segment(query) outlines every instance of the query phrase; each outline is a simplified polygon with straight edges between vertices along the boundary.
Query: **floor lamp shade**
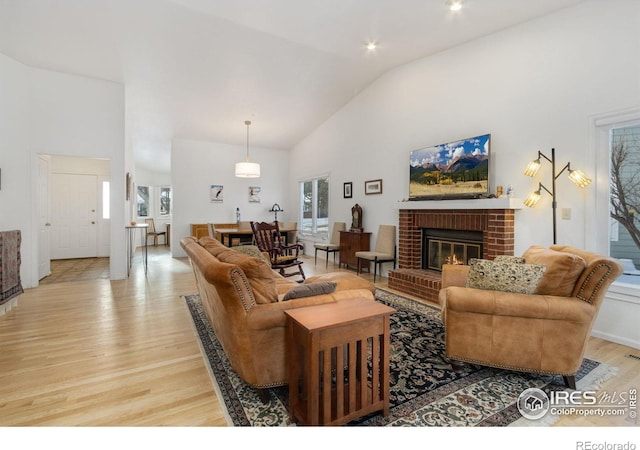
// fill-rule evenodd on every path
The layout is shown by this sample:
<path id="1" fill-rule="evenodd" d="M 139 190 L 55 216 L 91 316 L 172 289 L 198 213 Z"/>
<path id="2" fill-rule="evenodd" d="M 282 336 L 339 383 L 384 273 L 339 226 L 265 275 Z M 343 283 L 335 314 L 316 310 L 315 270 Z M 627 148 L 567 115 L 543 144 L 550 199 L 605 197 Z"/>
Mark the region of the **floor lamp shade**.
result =
<path id="1" fill-rule="evenodd" d="M 591 180 L 581 171 L 576 169 L 571 169 L 569 162 L 556 174 L 556 168 L 555 149 L 551 148 L 551 159 L 540 151 L 538 151 L 538 158 L 530 163 L 525 171 L 525 175 L 532 177 L 536 175 L 540 166 L 541 158 L 543 158 L 552 164 L 552 184 L 550 190 L 541 183 L 538 183 L 538 189 L 527 197 L 524 202 L 525 206 L 530 207 L 534 207 L 540 200 L 542 189 L 552 196 L 553 222 L 553 243 L 557 244 L 557 209 L 556 182 L 557 178 L 566 170 L 569 178 L 576 186 L 583 188 L 590 184 Z"/>

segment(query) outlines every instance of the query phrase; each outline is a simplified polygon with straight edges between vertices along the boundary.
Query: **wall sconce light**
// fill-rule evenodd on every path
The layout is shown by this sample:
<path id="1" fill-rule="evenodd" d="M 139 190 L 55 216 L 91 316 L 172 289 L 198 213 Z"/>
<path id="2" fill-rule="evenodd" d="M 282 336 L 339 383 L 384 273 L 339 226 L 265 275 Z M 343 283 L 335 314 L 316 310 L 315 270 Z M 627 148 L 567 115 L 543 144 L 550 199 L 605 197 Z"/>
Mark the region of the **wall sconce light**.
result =
<path id="1" fill-rule="evenodd" d="M 251 121 L 247 120 L 244 122 L 247 127 L 247 145 L 246 160 L 243 162 L 239 162 L 235 164 L 235 176 L 242 178 L 256 178 L 260 177 L 260 165 L 257 163 L 250 162 L 249 155 L 249 126 L 251 125 Z"/>
<path id="2" fill-rule="evenodd" d="M 556 189 L 556 179 L 567 169 L 569 179 L 578 187 L 583 188 L 590 184 L 591 180 L 581 171 L 576 169 L 571 169 L 569 161 L 556 175 L 555 162 L 555 149 L 551 148 L 551 159 L 539 151 L 537 159 L 529 163 L 524 173 L 527 176 L 532 177 L 536 175 L 541 165 L 541 158 L 543 158 L 552 164 L 552 170 L 553 174 L 551 191 L 541 183 L 539 183 L 538 189 L 529 195 L 524 202 L 525 206 L 530 207 L 534 207 L 541 198 L 542 189 L 552 196 L 553 222 L 553 243 L 557 244 L 557 212 Z"/>

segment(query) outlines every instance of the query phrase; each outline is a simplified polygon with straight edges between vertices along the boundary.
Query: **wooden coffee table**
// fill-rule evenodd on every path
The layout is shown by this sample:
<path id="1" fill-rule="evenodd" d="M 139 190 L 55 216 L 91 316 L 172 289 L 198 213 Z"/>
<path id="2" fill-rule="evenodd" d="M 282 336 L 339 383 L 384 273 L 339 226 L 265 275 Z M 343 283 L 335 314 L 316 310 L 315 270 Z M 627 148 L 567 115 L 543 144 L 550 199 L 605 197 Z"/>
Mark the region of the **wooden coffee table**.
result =
<path id="1" fill-rule="evenodd" d="M 307 307 L 285 311 L 289 322 L 288 338 L 290 361 L 289 402 L 289 413 L 291 421 L 309 425 L 342 425 L 359 417 L 381 410 L 385 416 L 389 413 L 389 344 L 390 315 L 396 310 L 383 304 L 367 299 L 353 299 L 327 304 Z"/>

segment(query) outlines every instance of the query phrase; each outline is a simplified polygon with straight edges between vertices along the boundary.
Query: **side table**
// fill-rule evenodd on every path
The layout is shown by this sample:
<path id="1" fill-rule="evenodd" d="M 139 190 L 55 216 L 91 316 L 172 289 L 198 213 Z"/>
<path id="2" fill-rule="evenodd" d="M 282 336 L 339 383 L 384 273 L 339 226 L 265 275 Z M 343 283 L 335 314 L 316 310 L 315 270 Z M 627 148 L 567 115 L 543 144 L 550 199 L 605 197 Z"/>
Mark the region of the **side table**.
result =
<path id="1" fill-rule="evenodd" d="M 289 413 L 291 421 L 309 425 L 340 425 L 376 411 L 382 411 L 385 416 L 389 414 L 389 388 L 390 316 L 396 310 L 378 302 L 367 299 L 354 299 L 284 311 L 288 318 L 288 340 L 290 360 L 289 395 Z"/>
<path id="2" fill-rule="evenodd" d="M 148 247 L 147 242 L 149 225 L 145 223 L 146 224 L 140 224 L 126 225 L 125 229 L 127 233 L 127 277 L 129 277 L 133 258 L 135 251 L 135 230 L 141 230 L 141 238 L 145 240 L 142 244 L 144 250 L 142 254 L 145 273 L 146 275 L 148 268 Z"/>

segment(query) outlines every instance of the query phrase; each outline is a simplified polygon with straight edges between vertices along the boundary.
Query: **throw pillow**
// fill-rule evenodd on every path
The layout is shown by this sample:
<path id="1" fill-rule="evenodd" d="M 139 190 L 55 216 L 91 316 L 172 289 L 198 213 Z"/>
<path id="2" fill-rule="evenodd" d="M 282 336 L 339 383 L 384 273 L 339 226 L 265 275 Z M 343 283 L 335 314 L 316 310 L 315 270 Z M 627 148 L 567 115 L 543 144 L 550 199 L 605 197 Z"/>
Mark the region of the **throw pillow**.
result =
<path id="1" fill-rule="evenodd" d="M 217 256 L 221 262 L 237 265 L 244 273 L 252 289 L 255 300 L 257 304 L 275 303 L 278 301 L 278 295 L 274 275 L 270 265 L 262 260 L 236 251 L 228 248 L 228 251 L 220 251 Z"/>
<path id="2" fill-rule="evenodd" d="M 535 293 L 545 295 L 553 295 L 567 297 L 571 296 L 578 279 L 586 267 L 586 262 L 582 257 L 569 253 L 562 252 L 550 249 L 540 246 L 531 246 L 523 255 L 527 264 L 544 264 L 547 269 Z"/>
<path id="3" fill-rule="evenodd" d="M 241 246 L 232 247 L 232 249 L 238 252 L 251 256 L 256 257 L 264 261 L 265 263 L 270 264 L 270 260 L 264 253 L 260 251 L 258 247 L 253 245 L 239 245 Z"/>
<path id="4" fill-rule="evenodd" d="M 337 283 L 333 282 L 313 282 L 299 285 L 293 288 L 286 293 L 283 298 L 282 301 L 325 294 L 333 293 L 336 289 Z"/>
<path id="5" fill-rule="evenodd" d="M 275 264 L 287 264 L 297 259 L 297 257 L 296 256 L 288 255 L 284 255 L 282 256 L 276 257 L 274 261 Z"/>
<path id="6" fill-rule="evenodd" d="M 528 294 L 534 293 L 546 269 L 544 265 L 503 262 L 498 262 L 480 259 L 471 259 L 469 262 L 470 268 L 468 277 L 466 283 L 466 287 L 479 289 Z"/>
<path id="7" fill-rule="evenodd" d="M 506 255 L 499 255 L 494 258 L 495 263 L 496 262 L 510 262 L 514 263 L 523 264 L 525 263 L 525 259 L 523 257 Z"/>

